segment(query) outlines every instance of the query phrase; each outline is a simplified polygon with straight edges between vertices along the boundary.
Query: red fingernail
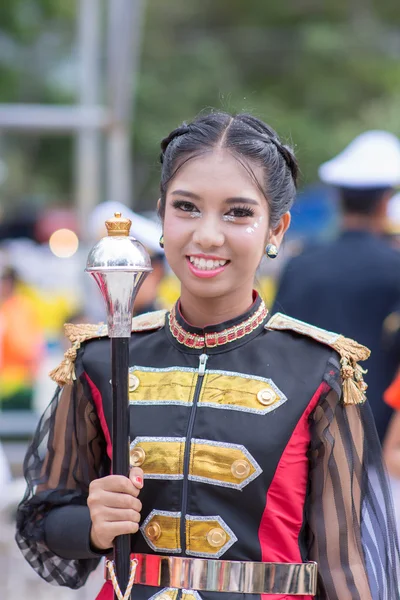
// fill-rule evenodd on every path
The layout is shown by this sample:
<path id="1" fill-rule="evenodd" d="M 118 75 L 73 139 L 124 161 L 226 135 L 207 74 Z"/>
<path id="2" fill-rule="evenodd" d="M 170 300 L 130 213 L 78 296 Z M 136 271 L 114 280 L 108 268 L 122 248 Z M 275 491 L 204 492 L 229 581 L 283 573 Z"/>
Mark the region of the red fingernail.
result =
<path id="1" fill-rule="evenodd" d="M 135 480 L 138 484 L 143 485 L 143 479 L 140 477 L 136 477 Z"/>

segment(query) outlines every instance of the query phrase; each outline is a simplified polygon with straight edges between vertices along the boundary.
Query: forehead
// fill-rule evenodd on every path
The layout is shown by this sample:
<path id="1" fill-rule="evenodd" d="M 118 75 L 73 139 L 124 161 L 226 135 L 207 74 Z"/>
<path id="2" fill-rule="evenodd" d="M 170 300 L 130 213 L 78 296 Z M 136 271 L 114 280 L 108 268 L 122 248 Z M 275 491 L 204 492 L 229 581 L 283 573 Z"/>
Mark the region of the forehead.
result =
<path id="1" fill-rule="evenodd" d="M 193 192 L 201 197 L 205 197 L 211 194 L 226 198 L 238 196 L 249 197 L 265 202 L 264 196 L 250 172 L 246 168 L 235 156 L 225 149 L 217 149 L 190 159 L 180 167 L 168 187 L 169 194 L 175 190 L 183 190 Z M 262 184 L 263 172 L 261 167 L 253 163 L 243 161 L 245 165 L 248 165 L 259 183 Z"/>

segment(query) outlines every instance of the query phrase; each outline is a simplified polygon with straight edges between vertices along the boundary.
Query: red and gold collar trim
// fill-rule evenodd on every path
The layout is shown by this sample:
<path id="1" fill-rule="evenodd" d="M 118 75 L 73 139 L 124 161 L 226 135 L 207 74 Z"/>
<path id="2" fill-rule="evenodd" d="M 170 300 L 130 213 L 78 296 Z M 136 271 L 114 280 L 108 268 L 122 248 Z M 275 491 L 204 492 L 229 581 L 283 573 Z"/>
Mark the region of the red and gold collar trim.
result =
<path id="1" fill-rule="evenodd" d="M 203 335 L 186 331 L 178 322 L 176 316 L 176 306 L 173 307 L 168 317 L 170 330 L 175 339 L 180 343 L 190 348 L 197 349 L 201 349 L 205 347 L 212 348 L 236 341 L 253 332 L 258 326 L 262 324 L 268 314 L 268 310 L 262 300 L 257 311 L 248 318 L 237 325 L 231 327 L 218 332 L 207 332 Z"/>

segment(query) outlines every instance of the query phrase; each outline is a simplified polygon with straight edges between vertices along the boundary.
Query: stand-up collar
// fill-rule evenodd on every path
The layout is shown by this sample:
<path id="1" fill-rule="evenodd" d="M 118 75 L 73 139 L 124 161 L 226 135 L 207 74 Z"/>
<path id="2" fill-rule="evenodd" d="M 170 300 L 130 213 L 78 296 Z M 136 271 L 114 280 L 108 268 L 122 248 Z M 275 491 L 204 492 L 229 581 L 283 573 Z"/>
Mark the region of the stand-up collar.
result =
<path id="1" fill-rule="evenodd" d="M 254 301 L 249 310 L 234 319 L 215 325 L 207 326 L 203 328 L 196 327 L 188 323 L 181 314 L 180 305 L 179 300 L 175 305 L 168 316 L 169 331 L 175 343 L 182 348 L 194 350 L 204 350 L 213 352 L 225 351 L 243 343 L 257 335 L 262 329 L 266 321 L 268 315 L 268 311 L 264 303 L 256 292 L 254 294 Z"/>

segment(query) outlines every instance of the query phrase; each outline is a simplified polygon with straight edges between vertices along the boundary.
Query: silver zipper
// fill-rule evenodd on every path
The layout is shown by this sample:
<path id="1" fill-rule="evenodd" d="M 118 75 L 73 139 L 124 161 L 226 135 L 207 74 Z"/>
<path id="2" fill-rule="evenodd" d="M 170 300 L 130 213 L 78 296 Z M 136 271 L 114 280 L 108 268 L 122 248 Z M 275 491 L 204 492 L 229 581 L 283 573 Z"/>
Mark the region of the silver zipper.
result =
<path id="1" fill-rule="evenodd" d="M 199 358 L 199 368 L 198 370 L 199 376 L 204 376 L 206 368 L 206 364 L 208 359 L 208 355 L 206 354 L 201 354 Z"/>

